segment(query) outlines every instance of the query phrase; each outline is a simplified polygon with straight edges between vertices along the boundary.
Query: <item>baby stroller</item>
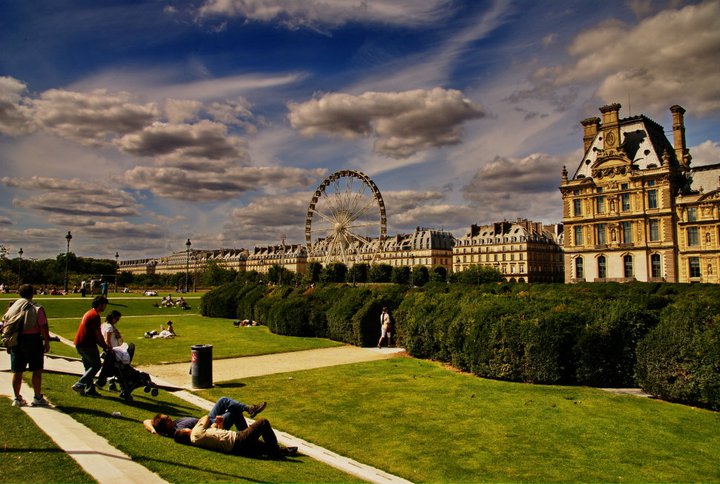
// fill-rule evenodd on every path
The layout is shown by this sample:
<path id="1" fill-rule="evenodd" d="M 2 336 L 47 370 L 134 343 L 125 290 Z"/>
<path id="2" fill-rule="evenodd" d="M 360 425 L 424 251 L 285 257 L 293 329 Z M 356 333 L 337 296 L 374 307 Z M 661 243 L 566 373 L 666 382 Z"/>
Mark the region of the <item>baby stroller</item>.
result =
<path id="1" fill-rule="evenodd" d="M 115 354 L 112 350 L 102 352 L 103 366 L 97 381 L 98 386 L 104 386 L 105 382 L 109 383 L 108 389 L 112 391 L 120 390 L 120 397 L 128 402 L 133 401 L 132 393 L 136 388 L 144 387 L 144 391 L 156 397 L 159 393 L 158 386 L 154 383 L 148 374 L 134 368 L 129 364 L 123 363 Z"/>

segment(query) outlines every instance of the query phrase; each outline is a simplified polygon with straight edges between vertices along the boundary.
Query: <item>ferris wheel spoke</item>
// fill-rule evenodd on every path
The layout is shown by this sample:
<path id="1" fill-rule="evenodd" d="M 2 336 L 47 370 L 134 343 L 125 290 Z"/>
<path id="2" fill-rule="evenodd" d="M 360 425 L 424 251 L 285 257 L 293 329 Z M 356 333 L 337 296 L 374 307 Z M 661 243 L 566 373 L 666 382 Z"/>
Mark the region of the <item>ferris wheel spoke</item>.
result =
<path id="1" fill-rule="evenodd" d="M 351 221 L 357 220 L 359 218 L 366 213 L 367 213 L 368 209 L 376 202 L 374 199 L 370 199 L 361 209 L 356 212 L 353 212 L 351 216 Z"/>
<path id="2" fill-rule="evenodd" d="M 312 213 L 314 213 L 318 215 L 330 224 L 333 225 L 337 222 L 337 217 L 334 217 L 330 215 L 327 215 L 316 208 L 312 209 Z"/>

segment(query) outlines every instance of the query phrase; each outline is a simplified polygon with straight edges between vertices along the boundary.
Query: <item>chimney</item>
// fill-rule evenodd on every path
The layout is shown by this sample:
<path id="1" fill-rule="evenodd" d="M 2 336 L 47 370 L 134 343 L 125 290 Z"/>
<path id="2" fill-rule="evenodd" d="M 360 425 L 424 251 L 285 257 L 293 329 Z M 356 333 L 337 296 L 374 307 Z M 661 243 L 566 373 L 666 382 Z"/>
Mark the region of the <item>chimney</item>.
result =
<path id="1" fill-rule="evenodd" d="M 616 148 L 619 144 L 620 133 L 619 126 L 619 111 L 622 106 L 618 103 L 614 103 L 600 108 L 603 117 L 602 120 L 602 127 L 604 140 L 604 149 L 609 149 Z"/>
<path id="2" fill-rule="evenodd" d="M 674 146 L 677 159 L 681 166 L 688 168 L 690 164 L 691 158 L 689 151 L 686 146 L 684 118 L 685 109 L 678 105 L 674 105 L 669 108 L 673 116 L 673 128 Z"/>
<path id="3" fill-rule="evenodd" d="M 584 128 L 584 135 L 583 139 L 584 143 L 584 151 L 587 152 L 599 130 L 600 118 L 596 117 L 592 117 L 584 120 L 581 123 Z"/>

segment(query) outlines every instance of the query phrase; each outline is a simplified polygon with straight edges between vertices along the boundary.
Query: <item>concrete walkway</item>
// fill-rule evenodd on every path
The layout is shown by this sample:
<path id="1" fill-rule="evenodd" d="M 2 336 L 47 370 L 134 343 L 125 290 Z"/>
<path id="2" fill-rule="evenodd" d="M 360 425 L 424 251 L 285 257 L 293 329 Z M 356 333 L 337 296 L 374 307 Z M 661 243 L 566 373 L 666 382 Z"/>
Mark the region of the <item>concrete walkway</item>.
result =
<path id="1" fill-rule="evenodd" d="M 23 409 L 53 440 L 101 484 L 126 484 L 130 482 L 161 483 L 165 481 L 110 445 L 107 441 L 76 421 L 70 416 L 52 408 L 37 408 L 28 406 Z M 268 374 L 390 358 L 402 353 L 402 349 L 367 349 L 350 346 L 281 354 L 213 361 L 213 374 L 215 382 Z M 355 476 L 373 483 L 394 484 L 411 484 L 409 481 L 337 454 L 276 429 L 279 442 L 287 446 L 297 446 L 301 453 Z M 173 368 L 163 370 L 164 377 L 148 371 L 157 384 L 188 388 L 190 378 L 188 374 L 189 362 L 184 364 L 147 367 L 144 371 L 150 370 L 161 371 L 165 366 Z M 80 361 L 62 358 L 46 358 L 45 370 L 73 374 L 82 374 L 82 365 Z M 5 351 L 0 351 L 0 374 L 0 394 L 12 399 L 11 390 L 11 375 L 9 371 L 9 356 Z M 215 403 L 201 398 L 186 389 L 174 393 L 174 395 L 192 404 L 209 411 Z M 29 402 L 33 391 L 24 384 L 22 393 Z"/>

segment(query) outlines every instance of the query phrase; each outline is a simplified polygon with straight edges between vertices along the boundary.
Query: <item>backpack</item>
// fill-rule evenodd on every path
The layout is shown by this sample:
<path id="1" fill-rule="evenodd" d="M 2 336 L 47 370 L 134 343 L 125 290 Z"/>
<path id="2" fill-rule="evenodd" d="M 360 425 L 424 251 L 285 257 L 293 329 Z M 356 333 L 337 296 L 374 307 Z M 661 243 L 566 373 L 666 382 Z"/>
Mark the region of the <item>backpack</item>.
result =
<path id="1" fill-rule="evenodd" d="M 0 347 L 11 348 L 17 346 L 20 333 L 22 332 L 30 312 L 34 312 L 34 306 L 28 301 L 26 301 L 23 307 L 8 316 L 9 311 L 4 315 L 8 317 L 4 321 L 2 329 L 2 334 L 0 338 Z"/>

